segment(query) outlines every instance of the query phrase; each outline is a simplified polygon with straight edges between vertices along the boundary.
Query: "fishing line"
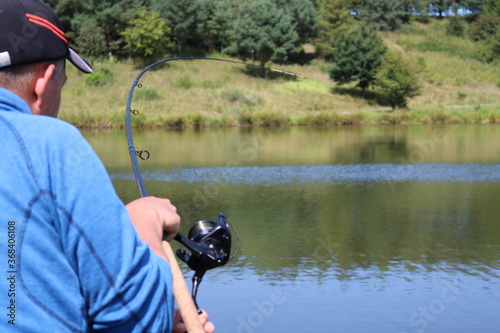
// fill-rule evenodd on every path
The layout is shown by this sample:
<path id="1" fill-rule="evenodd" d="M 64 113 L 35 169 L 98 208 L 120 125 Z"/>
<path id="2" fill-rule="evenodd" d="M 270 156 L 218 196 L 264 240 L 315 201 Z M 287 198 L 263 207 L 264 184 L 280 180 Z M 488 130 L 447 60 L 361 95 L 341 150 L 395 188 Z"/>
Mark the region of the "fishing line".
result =
<path id="1" fill-rule="evenodd" d="M 190 230 L 187 237 L 179 232 L 174 239 L 186 247 L 189 251 L 181 249 L 177 250 L 177 256 L 189 266 L 195 273 L 192 279 L 192 296 L 197 308 L 196 297 L 198 288 L 203 276 L 207 270 L 223 266 L 229 262 L 235 257 L 239 250 L 241 245 L 241 240 L 236 230 L 229 220 L 223 213 L 219 213 L 215 221 L 205 220 L 198 221 Z M 261 69 L 261 66 L 234 60 L 203 57 L 177 57 L 161 60 L 147 66 L 137 75 L 130 89 L 127 100 L 126 113 L 126 128 L 129 153 L 136 181 L 141 197 L 148 196 L 141 170 L 139 165 L 138 158 L 142 160 L 148 160 L 150 156 L 149 150 L 136 150 L 133 138 L 131 115 L 137 116 L 142 112 L 138 109 L 132 109 L 132 101 L 135 90 L 143 87 L 140 81 L 144 74 L 151 71 L 154 67 L 165 64 L 172 61 L 189 60 L 216 61 L 243 65 Z M 305 78 L 303 76 L 272 68 L 265 67 L 264 70 L 301 78 Z M 231 257 L 232 234 L 231 229 L 238 238 L 238 244 L 236 250 Z"/>

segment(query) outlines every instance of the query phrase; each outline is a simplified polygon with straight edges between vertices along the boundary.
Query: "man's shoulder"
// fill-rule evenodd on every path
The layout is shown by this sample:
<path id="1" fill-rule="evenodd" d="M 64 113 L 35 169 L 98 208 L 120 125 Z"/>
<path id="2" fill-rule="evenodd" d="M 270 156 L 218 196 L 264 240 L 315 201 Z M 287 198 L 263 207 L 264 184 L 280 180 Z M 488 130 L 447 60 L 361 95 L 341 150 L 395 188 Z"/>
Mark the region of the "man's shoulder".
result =
<path id="1" fill-rule="evenodd" d="M 69 140 L 73 141 L 82 138 L 80 131 L 73 125 L 65 121 L 52 117 L 28 114 L 21 114 L 20 113 L 13 115 L 9 115 L 7 119 L 11 122 L 13 129 L 18 131 L 23 139 L 27 140 L 31 139 L 40 143 L 45 142 L 49 142 L 56 145 L 59 143 L 65 144 Z"/>

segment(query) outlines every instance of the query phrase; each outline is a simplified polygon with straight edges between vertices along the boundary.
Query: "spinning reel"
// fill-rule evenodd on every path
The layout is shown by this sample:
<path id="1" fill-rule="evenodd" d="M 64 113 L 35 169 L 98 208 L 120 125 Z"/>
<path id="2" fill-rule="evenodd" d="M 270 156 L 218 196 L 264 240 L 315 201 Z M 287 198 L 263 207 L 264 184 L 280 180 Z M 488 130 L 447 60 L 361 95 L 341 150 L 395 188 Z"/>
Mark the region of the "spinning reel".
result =
<path id="1" fill-rule="evenodd" d="M 176 255 L 190 267 L 195 273 L 192 279 L 192 296 L 197 308 L 199 308 L 196 302 L 197 289 L 204 275 L 207 270 L 223 266 L 230 260 L 231 246 L 231 231 L 226 217 L 223 213 L 219 213 L 216 222 L 205 220 L 198 221 L 190 230 L 187 237 L 179 233 L 174 239 L 185 246 L 191 253 L 189 253 L 182 249 L 176 250 Z"/>

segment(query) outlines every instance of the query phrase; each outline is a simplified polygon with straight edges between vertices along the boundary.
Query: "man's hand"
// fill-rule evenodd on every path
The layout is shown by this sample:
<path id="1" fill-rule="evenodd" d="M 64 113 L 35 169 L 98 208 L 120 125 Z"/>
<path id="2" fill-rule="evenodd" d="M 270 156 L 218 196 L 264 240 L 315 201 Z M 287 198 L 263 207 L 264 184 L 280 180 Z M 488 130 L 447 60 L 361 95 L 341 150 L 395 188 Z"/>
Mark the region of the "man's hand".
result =
<path id="1" fill-rule="evenodd" d="M 168 240 L 172 240 L 179 231 L 180 223 L 180 218 L 175 207 L 168 199 L 164 199 L 152 197 L 144 197 L 133 201 L 125 206 L 135 227 L 138 230 L 141 240 L 147 242 L 151 249 L 159 256 L 166 259 L 162 246 L 163 234 L 166 233 Z"/>
<path id="2" fill-rule="evenodd" d="M 173 333 L 186 333 L 186 327 L 182 321 L 181 315 L 179 310 L 177 308 L 174 313 L 174 328 L 172 332 Z M 205 311 L 201 311 L 203 312 L 198 317 L 206 333 L 213 333 L 215 330 L 214 324 L 211 322 L 209 322 L 208 314 Z"/>

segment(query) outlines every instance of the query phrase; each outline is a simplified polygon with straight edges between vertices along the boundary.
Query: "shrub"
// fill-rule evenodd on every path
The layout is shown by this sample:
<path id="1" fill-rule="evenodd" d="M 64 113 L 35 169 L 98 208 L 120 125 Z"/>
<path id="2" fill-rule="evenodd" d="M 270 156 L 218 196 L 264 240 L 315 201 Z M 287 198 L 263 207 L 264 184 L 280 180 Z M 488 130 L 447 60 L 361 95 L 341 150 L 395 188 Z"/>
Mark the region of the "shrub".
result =
<path id="1" fill-rule="evenodd" d="M 461 18 L 456 16 L 452 16 L 448 18 L 448 21 L 446 27 L 446 33 L 451 36 L 462 37 L 464 34 L 465 29 Z"/>
<path id="2" fill-rule="evenodd" d="M 103 86 L 111 83 L 114 82 L 114 75 L 112 71 L 102 68 L 104 69 L 96 69 L 90 74 L 84 76 L 84 80 L 85 84 L 92 86 Z"/>
<path id="3" fill-rule="evenodd" d="M 375 83 L 380 89 L 384 93 L 388 96 L 390 105 L 394 109 L 407 106 L 407 99 L 416 96 L 420 88 L 420 86 L 416 70 L 415 68 L 409 60 L 401 55 L 401 53 L 394 51 L 390 51 L 385 57 L 377 74 Z"/>
<path id="4" fill-rule="evenodd" d="M 482 15 L 475 21 L 470 25 L 469 32 L 469 36 L 472 40 L 477 41 L 484 41 L 488 40 L 496 35 L 498 30 L 500 27 L 500 16 L 489 14 L 491 15 Z"/>

